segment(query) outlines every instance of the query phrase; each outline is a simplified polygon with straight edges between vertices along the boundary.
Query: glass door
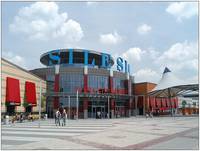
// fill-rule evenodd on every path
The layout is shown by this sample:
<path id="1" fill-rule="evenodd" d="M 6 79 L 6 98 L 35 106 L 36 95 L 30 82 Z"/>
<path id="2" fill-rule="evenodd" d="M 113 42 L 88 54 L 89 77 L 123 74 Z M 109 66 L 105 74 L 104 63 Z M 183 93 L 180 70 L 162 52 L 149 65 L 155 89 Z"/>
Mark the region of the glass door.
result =
<path id="1" fill-rule="evenodd" d="M 97 114 L 96 107 L 96 106 L 92 106 L 92 118 L 96 118 L 96 112 Z"/>

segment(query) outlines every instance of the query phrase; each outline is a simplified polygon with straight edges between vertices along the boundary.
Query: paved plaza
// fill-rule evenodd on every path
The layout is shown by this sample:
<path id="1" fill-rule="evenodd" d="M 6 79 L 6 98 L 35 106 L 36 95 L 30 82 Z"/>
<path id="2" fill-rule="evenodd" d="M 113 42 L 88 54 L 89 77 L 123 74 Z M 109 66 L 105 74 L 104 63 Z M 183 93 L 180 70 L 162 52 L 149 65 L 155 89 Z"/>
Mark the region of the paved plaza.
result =
<path id="1" fill-rule="evenodd" d="M 11 150 L 15 149 L 19 150 L 24 149 L 36 149 L 40 150 L 45 149 L 82 149 L 86 150 L 91 149 L 117 149 L 121 150 L 126 149 L 192 149 L 199 149 L 198 139 L 199 141 L 198 121 L 198 117 L 160 117 L 150 118 L 146 119 L 145 117 L 130 117 L 132 118 L 116 119 L 101 119 L 73 120 L 67 121 L 67 125 L 64 127 L 56 127 L 52 118 L 46 121 L 41 121 L 41 125 L 39 129 L 38 125 L 38 121 L 32 122 L 21 123 L 17 123 L 14 125 L 2 125 L 2 131 L 1 129 L 2 139 L 2 149 L 4 150 L 8 149 Z"/>

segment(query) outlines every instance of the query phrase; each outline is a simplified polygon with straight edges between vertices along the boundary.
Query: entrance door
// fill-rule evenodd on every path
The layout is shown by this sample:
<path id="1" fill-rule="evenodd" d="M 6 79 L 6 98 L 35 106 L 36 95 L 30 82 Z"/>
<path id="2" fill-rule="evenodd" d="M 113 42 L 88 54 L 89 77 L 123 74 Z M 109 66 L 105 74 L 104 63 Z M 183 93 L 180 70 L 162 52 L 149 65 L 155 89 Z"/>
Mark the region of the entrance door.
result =
<path id="1" fill-rule="evenodd" d="M 105 110 L 105 106 L 93 106 L 92 109 L 92 118 L 97 118 L 97 112 L 100 112 L 100 116 L 101 118 L 105 118 L 106 115 Z"/>
<path id="2" fill-rule="evenodd" d="M 92 118 L 96 118 L 96 112 L 97 114 L 96 110 L 96 107 L 92 107 Z"/>

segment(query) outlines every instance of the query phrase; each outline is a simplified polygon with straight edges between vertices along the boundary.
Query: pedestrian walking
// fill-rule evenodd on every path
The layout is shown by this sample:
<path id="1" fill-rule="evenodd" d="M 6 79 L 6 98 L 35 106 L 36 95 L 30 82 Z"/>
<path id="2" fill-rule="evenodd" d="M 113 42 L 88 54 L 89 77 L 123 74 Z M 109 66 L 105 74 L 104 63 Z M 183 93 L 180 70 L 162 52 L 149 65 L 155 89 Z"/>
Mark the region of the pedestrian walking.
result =
<path id="1" fill-rule="evenodd" d="M 148 112 L 145 112 L 147 113 L 145 114 L 147 119 L 149 116 Z"/>
<path id="2" fill-rule="evenodd" d="M 101 115 L 99 114 L 101 114 L 100 111 L 97 111 L 97 117 L 99 120 Z"/>
<path id="3" fill-rule="evenodd" d="M 56 114 L 57 110 L 54 115 L 55 121 L 55 125 L 57 123 L 57 119 Z"/>
<path id="4" fill-rule="evenodd" d="M 21 112 L 20 117 L 19 119 L 21 124 L 23 121 L 23 114 Z"/>
<path id="5" fill-rule="evenodd" d="M 66 110 L 64 109 L 61 117 L 62 119 L 62 126 L 66 126 L 66 122 L 67 116 Z"/>
<path id="6" fill-rule="evenodd" d="M 109 113 L 107 111 L 106 116 L 107 114 L 107 119 L 109 119 Z"/>
<path id="7" fill-rule="evenodd" d="M 153 114 L 151 110 L 150 113 L 150 117 L 153 118 Z"/>
<path id="8" fill-rule="evenodd" d="M 60 121 L 61 115 L 59 111 L 60 110 L 57 110 L 55 115 L 56 121 L 56 125 L 57 127 L 57 123 L 60 127 Z"/>

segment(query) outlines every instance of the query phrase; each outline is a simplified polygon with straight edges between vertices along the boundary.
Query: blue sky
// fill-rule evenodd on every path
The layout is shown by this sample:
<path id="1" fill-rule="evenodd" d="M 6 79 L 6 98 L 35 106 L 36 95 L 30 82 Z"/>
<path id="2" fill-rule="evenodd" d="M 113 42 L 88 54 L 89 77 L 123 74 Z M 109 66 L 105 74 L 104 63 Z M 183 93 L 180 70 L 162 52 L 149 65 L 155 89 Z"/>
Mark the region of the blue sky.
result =
<path id="1" fill-rule="evenodd" d="M 129 63 L 131 67 L 131 74 L 135 76 L 136 82 L 141 82 L 145 81 L 152 82 L 157 82 L 160 78 L 165 66 L 168 66 L 177 77 L 188 82 L 197 82 L 198 76 L 198 51 L 197 47 L 198 33 L 198 16 L 197 3 L 193 2 L 128 2 L 44 2 L 40 3 L 36 2 L 2 2 L 2 56 L 16 64 L 28 69 L 43 67 L 39 60 L 41 54 L 50 50 L 62 48 L 79 48 L 90 49 L 102 52 L 108 52 L 115 58 L 120 56 L 126 59 Z"/>

